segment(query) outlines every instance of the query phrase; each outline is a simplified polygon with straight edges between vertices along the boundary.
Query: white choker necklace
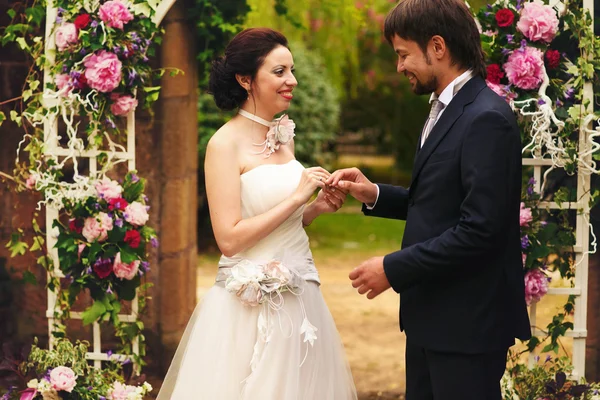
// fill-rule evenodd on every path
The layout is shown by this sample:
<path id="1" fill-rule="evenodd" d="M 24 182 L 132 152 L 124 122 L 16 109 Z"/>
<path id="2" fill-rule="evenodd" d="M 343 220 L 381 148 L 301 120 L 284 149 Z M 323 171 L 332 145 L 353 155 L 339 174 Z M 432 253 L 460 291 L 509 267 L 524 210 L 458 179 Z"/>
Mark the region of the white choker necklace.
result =
<path id="1" fill-rule="evenodd" d="M 265 157 L 267 158 L 277 150 L 279 149 L 281 144 L 286 144 L 295 136 L 294 132 L 295 126 L 294 122 L 286 114 L 270 122 L 262 118 L 241 109 L 237 112 L 244 117 L 270 128 L 266 135 L 265 141 L 259 144 L 253 143 L 256 146 L 263 146 L 263 149 L 259 152 L 253 154 L 262 154 L 266 152 Z"/>

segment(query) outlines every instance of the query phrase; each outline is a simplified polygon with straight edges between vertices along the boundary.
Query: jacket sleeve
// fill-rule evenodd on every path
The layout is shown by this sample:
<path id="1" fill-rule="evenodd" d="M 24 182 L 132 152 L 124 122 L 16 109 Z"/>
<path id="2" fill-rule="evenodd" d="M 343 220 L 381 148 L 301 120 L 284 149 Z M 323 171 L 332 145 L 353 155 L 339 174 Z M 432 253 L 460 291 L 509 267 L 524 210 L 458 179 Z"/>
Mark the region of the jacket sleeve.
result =
<path id="1" fill-rule="evenodd" d="M 405 220 L 407 215 L 409 198 L 408 193 L 408 189 L 398 186 L 383 184 L 376 184 L 379 188 L 379 196 L 374 208 L 370 210 L 363 204 L 362 209 L 363 215 L 380 217 L 384 218 Z"/>
<path id="2" fill-rule="evenodd" d="M 469 131 L 465 134 L 461 151 L 461 183 L 465 195 L 460 207 L 460 219 L 457 225 L 445 231 L 441 235 L 384 256 L 384 270 L 389 281 L 395 291 L 400 292 L 425 280 L 449 273 L 451 269 L 467 265 L 478 265 L 474 262 L 496 246 L 502 238 L 510 211 L 513 206 L 510 188 L 520 187 L 520 137 L 516 124 L 511 124 L 499 111 L 489 110 L 475 117 Z"/>

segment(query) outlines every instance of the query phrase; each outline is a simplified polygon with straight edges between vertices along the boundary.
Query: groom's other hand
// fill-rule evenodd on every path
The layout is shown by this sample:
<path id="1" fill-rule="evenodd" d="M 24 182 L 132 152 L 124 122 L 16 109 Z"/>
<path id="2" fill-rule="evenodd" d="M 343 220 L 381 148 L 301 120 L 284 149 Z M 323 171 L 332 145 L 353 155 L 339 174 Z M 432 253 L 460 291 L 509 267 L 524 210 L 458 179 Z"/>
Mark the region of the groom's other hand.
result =
<path id="1" fill-rule="evenodd" d="M 383 263 L 384 257 L 373 257 L 364 262 L 350 273 L 349 277 L 352 281 L 352 287 L 357 288 L 360 295 L 367 293 L 367 298 L 372 299 L 391 287 L 391 286 L 385 274 Z"/>
<path id="2" fill-rule="evenodd" d="M 357 168 L 348 168 L 335 171 L 335 172 L 330 175 L 326 182 L 327 185 L 340 188 L 347 191 L 352 196 L 361 202 L 371 206 L 376 202 L 378 193 L 377 186 L 367 179 L 363 173 Z"/>

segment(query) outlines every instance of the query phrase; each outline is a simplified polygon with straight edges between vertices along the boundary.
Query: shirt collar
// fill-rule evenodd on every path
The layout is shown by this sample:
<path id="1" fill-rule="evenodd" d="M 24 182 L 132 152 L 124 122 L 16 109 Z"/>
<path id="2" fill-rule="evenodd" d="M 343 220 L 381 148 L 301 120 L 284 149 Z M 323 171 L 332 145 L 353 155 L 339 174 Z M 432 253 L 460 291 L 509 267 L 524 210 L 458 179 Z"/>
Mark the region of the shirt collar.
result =
<path id="1" fill-rule="evenodd" d="M 443 90 L 439 96 L 434 92 L 431 95 L 429 102 L 430 103 L 437 99 L 446 107 L 450 102 L 456 94 L 473 76 L 473 70 L 469 69 L 456 78 Z"/>

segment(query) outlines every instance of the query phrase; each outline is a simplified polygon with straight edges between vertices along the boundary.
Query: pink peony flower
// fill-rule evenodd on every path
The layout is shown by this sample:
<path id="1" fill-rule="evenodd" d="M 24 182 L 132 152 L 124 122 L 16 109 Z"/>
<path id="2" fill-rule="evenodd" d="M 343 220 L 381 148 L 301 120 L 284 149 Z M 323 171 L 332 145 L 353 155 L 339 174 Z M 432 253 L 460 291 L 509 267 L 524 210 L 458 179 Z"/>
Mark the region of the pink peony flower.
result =
<path id="1" fill-rule="evenodd" d="M 114 199 L 120 198 L 121 194 L 123 190 L 119 183 L 106 177 L 99 181 L 95 184 L 95 188 L 99 197 L 109 202 Z"/>
<path id="2" fill-rule="evenodd" d="M 531 221 L 533 220 L 532 213 L 530 208 L 526 208 L 524 203 L 522 202 L 521 201 L 520 208 L 520 225 L 521 227 L 528 226 Z"/>
<path id="3" fill-rule="evenodd" d="M 515 51 L 509 56 L 508 61 L 504 64 L 503 68 L 506 73 L 509 82 L 519 88 L 527 90 L 536 89 L 541 84 L 544 73 L 544 69 L 543 52 L 537 48 L 529 47 L 525 47 Z"/>
<path id="4" fill-rule="evenodd" d="M 87 241 L 91 243 L 95 240 L 102 242 L 106 240 L 108 236 L 108 232 L 113 229 L 113 220 L 105 213 L 101 212 L 95 217 L 90 217 L 86 218 L 82 232 L 82 234 L 86 239 Z"/>
<path id="5" fill-rule="evenodd" d="M 60 74 L 55 76 L 54 80 L 58 90 L 61 94 L 64 98 L 65 97 L 71 92 L 73 88 L 71 84 L 70 83 L 70 76 L 67 74 Z"/>
<path id="6" fill-rule="evenodd" d="M 133 96 L 127 95 L 119 96 L 118 94 L 114 94 L 110 97 L 113 101 L 110 108 L 112 113 L 117 116 L 121 116 L 126 115 L 137 107 L 138 102 Z"/>
<path id="7" fill-rule="evenodd" d="M 34 190 L 35 189 L 36 179 L 34 175 L 32 174 L 30 175 L 29 175 L 25 183 L 26 188 L 30 190 Z"/>
<path id="8" fill-rule="evenodd" d="M 103 4 L 99 9 L 99 15 L 101 20 L 106 23 L 109 27 L 123 30 L 123 25 L 134 19 L 132 13 L 128 10 L 126 5 L 121 2 L 117 0 L 110 0 Z"/>
<path id="9" fill-rule="evenodd" d="M 527 305 L 537 302 L 548 292 L 548 277 L 539 269 L 528 270 L 525 276 L 525 297 Z"/>
<path id="10" fill-rule="evenodd" d="M 119 382 L 114 382 L 113 387 L 108 391 L 107 396 L 107 400 L 129 400 L 129 394 L 135 393 L 136 389 L 134 386 L 130 386 Z"/>
<path id="11" fill-rule="evenodd" d="M 56 46 L 59 51 L 63 51 L 67 49 L 71 44 L 76 44 L 78 40 L 78 33 L 75 24 L 71 23 L 66 23 L 57 27 L 55 33 L 55 40 Z"/>
<path id="12" fill-rule="evenodd" d="M 77 377 L 72 369 L 64 366 L 60 366 L 53 369 L 50 373 L 50 382 L 52 386 L 55 390 L 62 391 L 71 392 L 75 386 Z"/>
<path id="13" fill-rule="evenodd" d="M 85 76 L 88 86 L 101 92 L 110 92 L 118 87 L 122 77 L 122 63 L 115 54 L 103 50 L 91 56 L 84 62 L 84 66 L 86 67 Z"/>
<path id="14" fill-rule="evenodd" d="M 487 80 L 486 81 L 487 86 L 491 89 L 497 94 L 502 97 L 509 103 L 513 99 L 517 97 L 517 94 L 507 89 L 507 86 L 500 84 L 493 83 Z"/>
<path id="15" fill-rule="evenodd" d="M 129 264 L 127 264 L 121 261 L 120 251 L 116 256 L 113 266 L 113 271 L 117 277 L 121 279 L 132 280 L 136 275 L 138 273 L 140 262 L 138 259 Z"/>
<path id="16" fill-rule="evenodd" d="M 145 225 L 149 218 L 149 214 L 148 214 L 146 206 L 138 202 L 133 202 L 127 206 L 125 210 L 124 216 L 126 221 L 133 225 L 140 226 Z"/>
<path id="17" fill-rule="evenodd" d="M 559 22 L 557 15 L 552 7 L 538 0 L 531 2 L 525 3 L 521 11 L 521 16 L 517 24 L 517 29 L 527 38 L 532 41 L 537 41 L 541 40 L 549 44 L 554 38 L 558 30 Z"/>

